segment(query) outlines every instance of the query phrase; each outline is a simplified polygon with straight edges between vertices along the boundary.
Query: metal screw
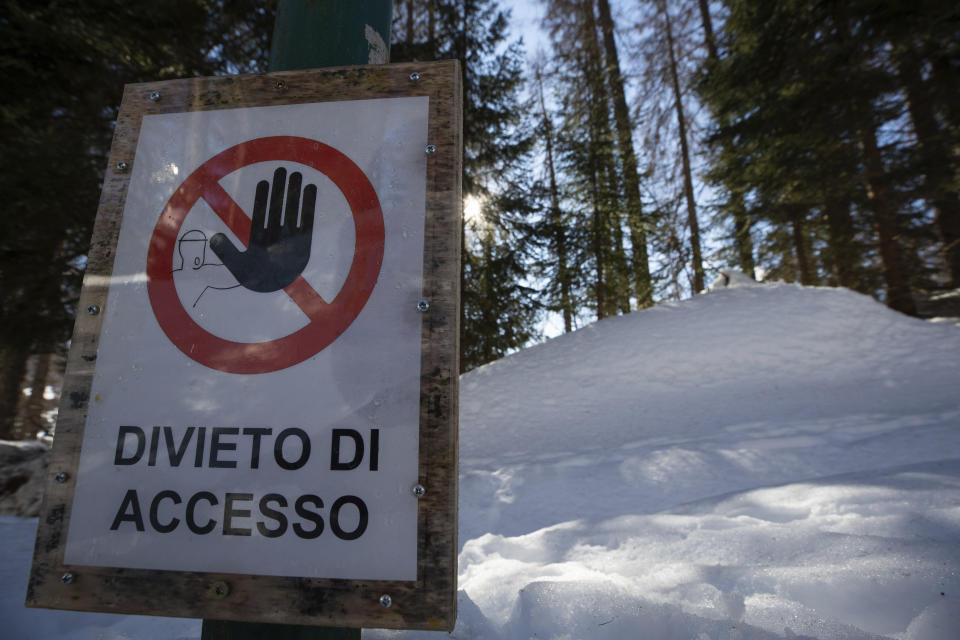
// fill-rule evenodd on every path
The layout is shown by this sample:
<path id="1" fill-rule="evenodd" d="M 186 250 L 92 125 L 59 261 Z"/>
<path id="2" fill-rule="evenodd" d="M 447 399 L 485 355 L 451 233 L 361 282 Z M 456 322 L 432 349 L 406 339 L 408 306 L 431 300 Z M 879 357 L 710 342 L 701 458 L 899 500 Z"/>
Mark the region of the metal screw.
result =
<path id="1" fill-rule="evenodd" d="M 216 581 L 211 584 L 208 593 L 216 599 L 224 599 L 229 595 L 230 591 L 229 585 L 223 581 Z"/>
<path id="2" fill-rule="evenodd" d="M 284 79 L 278 79 L 275 84 L 276 88 L 281 90 L 286 88 L 287 85 Z"/>
<path id="3" fill-rule="evenodd" d="M 71 585 L 74 580 L 74 575 L 69 572 L 65 572 L 61 578 L 61 582 L 66 585 Z"/>
<path id="4" fill-rule="evenodd" d="M 433 155 L 437 152 L 437 148 L 436 146 L 432 144 L 428 144 L 425 148 L 425 153 L 428 155 Z"/>
<path id="5" fill-rule="evenodd" d="M 415 82 L 419 81 L 421 77 L 420 73 L 415 71 L 411 73 L 409 77 L 410 81 Z"/>
<path id="6" fill-rule="evenodd" d="M 116 167 L 117 171 L 121 172 L 125 172 L 126 171 L 128 167 L 128 163 L 124 161 L 119 161 L 121 162 L 117 162 Z"/>
<path id="7" fill-rule="evenodd" d="M 61 471 L 55 474 L 55 481 L 58 483 L 65 483 L 69 477 L 67 473 Z"/>
<path id="8" fill-rule="evenodd" d="M 392 605 L 392 600 L 391 596 L 387 594 L 383 594 L 379 599 L 379 602 L 382 608 L 390 608 Z"/>
<path id="9" fill-rule="evenodd" d="M 92 304 L 87 307 L 87 311 L 89 315 L 94 316 L 99 314 L 100 312 L 100 308 L 97 304 Z"/>
<path id="10" fill-rule="evenodd" d="M 160 100 L 161 96 L 160 92 L 157 90 L 152 90 L 149 94 L 149 99 L 154 102 L 156 102 Z"/>
<path id="11" fill-rule="evenodd" d="M 429 300 L 422 299 L 418 301 L 416 308 L 420 313 L 425 312 L 429 310 L 430 306 Z"/>
<path id="12" fill-rule="evenodd" d="M 413 495 L 418 499 L 422 498 L 426 492 L 426 488 L 419 484 L 415 484 L 412 489 Z"/>

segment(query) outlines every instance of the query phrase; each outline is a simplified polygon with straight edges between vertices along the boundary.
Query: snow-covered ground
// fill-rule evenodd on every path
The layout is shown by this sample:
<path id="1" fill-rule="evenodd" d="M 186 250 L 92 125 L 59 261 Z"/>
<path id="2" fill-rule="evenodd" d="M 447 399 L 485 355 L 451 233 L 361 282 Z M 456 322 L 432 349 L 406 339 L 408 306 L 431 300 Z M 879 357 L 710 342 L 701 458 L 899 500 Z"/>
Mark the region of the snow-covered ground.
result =
<path id="1" fill-rule="evenodd" d="M 960 639 L 960 327 L 909 319 L 849 290 L 766 284 L 723 288 L 691 300 L 603 321 L 473 371 L 461 379 L 460 617 L 452 638 L 492 640 L 627 638 L 680 639 L 869 638 Z M 22 605 L 35 521 L 0 516 L 0 616 L 3 638 L 199 638 L 198 621 L 25 610 Z M 434 639 L 447 634 L 367 630 L 365 639 Z"/>

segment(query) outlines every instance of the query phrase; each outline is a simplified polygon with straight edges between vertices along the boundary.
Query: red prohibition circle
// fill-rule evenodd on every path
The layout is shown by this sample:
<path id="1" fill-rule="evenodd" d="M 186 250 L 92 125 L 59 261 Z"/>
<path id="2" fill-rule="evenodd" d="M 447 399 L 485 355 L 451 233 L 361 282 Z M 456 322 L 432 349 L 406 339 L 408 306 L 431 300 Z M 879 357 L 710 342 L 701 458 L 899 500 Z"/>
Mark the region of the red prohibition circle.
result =
<path id="1" fill-rule="evenodd" d="M 234 146 L 209 159 L 188 176 L 168 201 L 154 229 L 147 255 L 147 289 L 153 311 L 164 333 L 177 348 L 193 360 L 210 368 L 234 374 L 253 374 L 273 372 L 298 364 L 318 353 L 337 339 L 359 315 L 376 285 L 383 259 L 385 233 L 382 209 L 373 186 L 360 168 L 341 152 L 318 141 L 292 136 L 275 136 L 255 139 Z M 295 332 L 274 340 L 248 343 L 226 340 L 206 331 L 187 313 L 177 293 L 172 272 L 175 247 L 182 225 L 193 207 L 201 197 L 245 245 L 250 235 L 251 219 L 219 184 L 220 179 L 243 166 L 265 161 L 282 161 L 303 164 L 323 173 L 334 182 L 347 200 L 355 225 L 354 256 L 345 282 L 333 300 L 326 302 L 301 275 L 283 290 L 309 318 L 308 324 Z"/>

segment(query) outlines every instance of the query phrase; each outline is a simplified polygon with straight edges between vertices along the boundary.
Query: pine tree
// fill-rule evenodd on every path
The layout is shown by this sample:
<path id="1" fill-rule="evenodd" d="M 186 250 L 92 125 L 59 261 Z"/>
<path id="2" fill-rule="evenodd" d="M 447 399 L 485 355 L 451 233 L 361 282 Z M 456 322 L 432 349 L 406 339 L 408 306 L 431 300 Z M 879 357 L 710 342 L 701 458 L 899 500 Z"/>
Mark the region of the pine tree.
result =
<path id="1" fill-rule="evenodd" d="M 753 222 L 747 212 L 743 191 L 728 184 L 728 199 L 722 207 L 732 221 L 733 231 L 731 236 L 735 249 L 735 261 L 742 272 L 756 279 L 754 252 L 751 230 L 753 226 Z M 704 37 L 704 44 L 707 50 L 707 59 L 705 67 L 709 73 L 709 67 L 719 62 L 719 54 L 713 27 L 713 23 L 708 0 L 698 0 L 698 5 Z"/>
<path id="2" fill-rule="evenodd" d="M 559 173 L 573 213 L 569 222 L 575 229 L 574 234 L 583 238 L 579 248 L 582 253 L 574 259 L 593 275 L 588 281 L 592 308 L 599 318 L 630 311 L 631 273 L 626 256 L 624 227 L 626 206 L 616 139 L 611 127 L 613 115 L 610 91 L 593 0 L 551 0 L 548 4 L 546 24 L 555 43 L 552 60 L 554 85 L 560 116 L 556 144 Z"/>
<path id="3" fill-rule="evenodd" d="M 471 368 L 500 358 L 537 337 L 535 326 L 540 311 L 532 288 L 523 284 L 527 269 L 520 252 L 514 251 L 511 240 L 497 225 L 481 219 L 477 228 L 472 229 L 464 257 L 470 284 L 462 293 L 467 330 L 464 335 L 466 341 L 462 348 L 465 359 Z"/>
<path id="4" fill-rule="evenodd" d="M 598 0 L 597 7 L 605 55 L 605 70 L 613 104 L 619 154 L 621 159 L 622 181 L 625 193 L 627 225 L 629 229 L 632 249 L 632 265 L 633 285 L 639 308 L 646 308 L 653 305 L 653 289 L 650 272 L 647 242 L 647 230 L 648 222 L 644 219 L 637 160 L 633 140 L 633 128 L 626 101 L 623 75 L 621 70 L 613 20 L 608 0 Z"/>
<path id="5" fill-rule="evenodd" d="M 709 63 L 700 88 L 719 122 L 714 148 L 712 176 L 733 191 L 742 190 L 755 218 L 776 224 L 790 223 L 795 247 L 813 237 L 818 241 L 806 250 L 812 259 L 796 267 L 805 280 L 817 281 L 821 273 L 837 283 L 880 294 L 892 308 L 914 313 L 912 290 L 931 281 L 924 260 L 932 240 L 924 212 L 915 206 L 920 165 L 911 161 L 913 141 L 901 128 L 906 110 L 904 91 L 889 51 L 897 51 L 895 39 L 880 26 L 890 24 L 875 3 L 796 0 L 766 4 L 728 0 L 728 16 L 718 38 L 723 55 Z M 876 275 L 882 275 L 883 293 L 876 291 Z"/>
<path id="6" fill-rule="evenodd" d="M 569 256 L 574 253 L 571 249 L 575 244 L 568 215 L 561 206 L 561 195 L 555 160 L 555 129 L 551 113 L 547 110 L 543 80 L 543 62 L 538 60 L 534 66 L 536 99 L 539 110 L 539 123 L 536 129 L 539 139 L 543 141 L 544 169 L 541 184 L 545 185 L 538 197 L 547 203 L 541 216 L 538 234 L 545 249 L 546 256 L 538 261 L 540 276 L 547 281 L 544 294 L 547 309 L 561 313 L 565 332 L 573 331 L 573 320 L 579 307 L 576 301 L 579 278 Z"/>
<path id="7" fill-rule="evenodd" d="M 663 294 L 676 296 L 675 277 L 682 273 L 689 283 L 685 288 L 687 292 L 698 293 L 705 285 L 705 260 L 701 236 L 701 205 L 697 203 L 696 181 L 699 168 L 696 163 L 701 142 L 702 120 L 696 97 L 690 89 L 701 60 L 707 57 L 699 34 L 700 24 L 696 20 L 695 5 L 688 0 L 669 2 L 649 0 L 638 5 L 630 50 L 635 59 L 642 60 L 639 73 L 634 108 L 644 123 L 644 153 L 648 161 L 646 197 L 653 201 L 651 209 L 662 225 L 675 224 L 677 228 L 657 230 L 652 236 L 651 253 L 657 257 L 656 281 L 669 283 Z"/>
<path id="8" fill-rule="evenodd" d="M 699 224 L 693 190 L 693 182 L 690 155 L 690 143 L 677 62 L 672 19 L 665 0 L 658 0 L 658 10 L 663 20 L 669 75 L 674 97 L 674 108 L 676 113 L 683 177 L 683 191 L 687 214 L 687 224 L 689 230 L 693 272 L 692 291 L 695 295 L 704 289 L 704 274 Z"/>
<path id="9" fill-rule="evenodd" d="M 161 3 L 140 1 L 96 0 L 80 3 L 29 2 L 24 0 L 5 0 L 0 21 L 0 61 L 5 71 L 0 77 L 0 190 L 5 200 L 0 229 L 0 365 L 4 370 L 0 404 L 0 438 L 8 434 L 27 359 L 31 354 L 47 354 L 62 347 L 69 335 L 112 131 L 124 83 L 257 69 L 266 54 L 271 12 L 255 0 L 176 0 Z"/>
<path id="10" fill-rule="evenodd" d="M 942 248 L 938 253 L 945 272 L 945 284 L 951 288 L 960 287 L 960 129 L 956 117 L 960 110 L 960 93 L 957 89 L 960 78 L 960 5 L 942 0 L 922 0 L 918 2 L 899 1 L 884 4 L 883 10 L 870 16 L 870 26 L 879 40 L 888 42 L 896 75 L 905 95 L 907 110 L 916 142 L 909 164 L 923 177 L 918 190 L 933 210 Z"/>
<path id="11" fill-rule="evenodd" d="M 519 195 L 530 188 L 523 183 L 532 142 L 525 105 L 521 101 L 523 53 L 519 42 L 508 42 L 509 14 L 500 10 L 495 0 L 397 0 L 394 19 L 394 42 L 390 56 L 394 62 L 454 58 L 462 62 L 464 109 L 464 154 L 463 187 L 465 201 L 478 203 L 485 221 L 476 229 L 468 225 L 463 228 L 461 298 L 463 310 L 461 326 L 461 370 L 467 370 L 523 346 L 535 336 L 536 308 L 534 290 L 521 284 L 526 280 L 528 254 L 525 221 L 532 213 L 532 205 Z"/>

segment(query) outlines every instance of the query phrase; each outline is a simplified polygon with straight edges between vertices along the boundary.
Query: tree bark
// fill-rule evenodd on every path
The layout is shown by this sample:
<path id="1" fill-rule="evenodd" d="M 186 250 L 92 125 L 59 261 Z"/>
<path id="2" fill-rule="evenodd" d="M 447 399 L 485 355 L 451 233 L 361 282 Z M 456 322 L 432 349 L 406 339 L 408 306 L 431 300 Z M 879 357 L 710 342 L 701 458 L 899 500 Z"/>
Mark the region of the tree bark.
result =
<path id="1" fill-rule="evenodd" d="M 739 266 L 744 273 L 756 280 L 756 273 L 751 232 L 752 222 L 747 214 L 743 194 L 739 189 L 731 189 L 730 196 L 735 231 L 734 236 L 734 241 L 737 252 Z M 719 56 L 712 24 L 712 20 L 709 10 L 708 0 L 698 0 L 705 42 L 709 60 L 714 63 L 719 61 Z M 723 126 L 729 125 L 727 121 L 723 119 Z"/>
<path id="2" fill-rule="evenodd" d="M 406 44 L 411 45 L 415 42 L 415 12 L 414 8 L 415 0 L 405 0 L 406 24 Z"/>
<path id="3" fill-rule="evenodd" d="M 957 163 L 948 145 L 944 143 L 944 135 L 936 119 L 931 97 L 923 82 L 919 63 L 912 53 L 901 48 L 896 55 L 900 79 L 906 91 L 908 109 L 917 139 L 920 159 L 925 177 L 923 188 L 927 202 L 934 210 L 936 223 L 943 245 L 943 259 L 950 288 L 960 287 L 960 195 L 951 184 L 951 179 L 955 174 Z"/>
<path id="4" fill-rule="evenodd" d="M 10 346 L 0 352 L 0 439 L 12 439 L 14 435 L 14 428 L 21 391 L 21 385 L 25 377 L 28 355 L 28 348 L 21 346 Z"/>
<path id="5" fill-rule="evenodd" d="M 626 314 L 631 312 L 631 305 L 629 268 L 627 263 L 624 239 L 623 226 L 621 222 L 621 217 L 618 211 L 613 209 L 614 220 L 611 226 L 613 244 L 611 253 L 616 281 L 616 302 L 621 313 Z M 611 200 L 615 197 L 616 178 L 611 175 L 608 180 L 611 190 Z"/>
<path id="6" fill-rule="evenodd" d="M 568 265 L 566 236 L 560 207 L 553 155 L 553 125 L 545 106 L 541 73 L 538 66 L 535 70 L 535 78 L 537 82 L 538 94 L 544 128 L 546 163 L 548 173 L 551 208 L 550 214 L 551 232 L 557 254 L 557 279 L 560 286 L 561 300 L 560 304 L 564 322 L 564 330 L 567 334 L 572 331 L 572 319 L 573 315 L 570 276 Z"/>
<path id="7" fill-rule="evenodd" d="M 737 252 L 739 266 L 744 273 L 752 278 L 756 279 L 756 269 L 753 254 L 753 248 L 751 231 L 753 223 L 747 212 L 742 192 L 734 188 L 731 193 L 735 233 L 734 241 Z"/>
<path id="8" fill-rule="evenodd" d="M 606 72 L 612 95 L 619 148 L 623 165 L 623 179 L 627 204 L 627 222 L 633 247 L 632 260 L 634 286 L 639 308 L 647 308 L 653 304 L 647 240 L 644 225 L 637 160 L 633 143 L 633 129 L 625 97 L 624 85 L 615 38 L 613 22 L 608 0 L 598 0 L 598 14 L 605 52 Z"/>
<path id="9" fill-rule="evenodd" d="M 807 286 L 811 286 L 815 283 L 812 274 L 811 266 L 809 260 L 806 237 L 806 231 L 804 223 L 805 219 L 805 213 L 802 209 L 796 208 L 791 212 L 791 222 L 793 243 L 799 274 L 801 284 Z"/>
<path id="10" fill-rule="evenodd" d="M 714 61 L 719 60 L 718 51 L 712 25 L 712 21 L 709 10 L 708 0 L 698 0 L 700 13 L 705 36 L 705 42 L 708 52 L 709 58 Z"/>
<path id="11" fill-rule="evenodd" d="M 886 287 L 887 305 L 894 309 L 910 315 L 916 315 L 916 309 L 903 263 L 902 250 L 898 239 L 899 233 L 897 217 L 878 145 L 874 128 L 872 123 L 863 121 L 865 117 L 860 109 L 859 134 L 864 160 L 869 201 L 873 210 Z"/>
<path id="12" fill-rule="evenodd" d="M 592 239 L 596 273 L 595 292 L 595 299 L 598 320 L 607 316 L 607 302 L 605 277 L 606 263 L 606 244 L 604 237 L 607 226 L 601 205 L 599 201 L 599 188 L 597 175 L 594 169 L 590 176 L 593 205 L 592 230 Z"/>
<path id="13" fill-rule="evenodd" d="M 692 283 L 693 295 L 704 290 L 704 274 L 701 250 L 700 234 L 693 191 L 693 184 L 685 116 L 683 111 L 682 98 L 679 81 L 672 29 L 672 22 L 665 3 L 661 0 L 659 4 L 664 16 L 668 48 L 671 80 L 674 93 L 682 158 L 682 162 L 684 182 L 684 194 L 687 210 L 693 262 L 693 278 Z"/>
<path id="14" fill-rule="evenodd" d="M 849 99 L 851 126 L 859 141 L 863 162 L 863 178 L 866 183 L 869 205 L 872 211 L 878 238 L 878 244 L 885 284 L 887 306 L 910 315 L 916 315 L 916 308 L 911 293 L 898 238 L 899 234 L 897 214 L 883 161 L 876 138 L 876 125 L 873 118 L 872 105 L 854 91 Z M 850 46 L 851 36 L 844 3 L 836 3 L 833 7 L 838 37 L 842 45 Z"/>
<path id="15" fill-rule="evenodd" d="M 610 194 L 601 192 L 603 181 L 607 184 L 609 190 L 612 173 L 611 163 L 608 97 L 602 71 L 603 67 L 597 35 L 597 25 L 592 0 L 581 0 L 580 8 L 583 21 L 584 69 L 591 95 L 589 114 L 591 161 L 591 183 L 594 211 L 594 251 L 597 264 L 597 289 L 596 294 L 598 319 L 616 314 L 620 293 L 615 287 L 619 280 L 613 272 L 616 261 L 613 251 L 616 247 L 612 240 L 611 227 L 613 223 L 609 206 Z"/>
<path id="16" fill-rule="evenodd" d="M 831 198 L 826 200 L 824 208 L 829 240 L 829 253 L 831 260 L 831 270 L 838 286 L 853 289 L 857 289 L 856 264 L 856 251 L 854 245 L 854 229 L 853 222 L 850 212 L 850 203 Z"/>

